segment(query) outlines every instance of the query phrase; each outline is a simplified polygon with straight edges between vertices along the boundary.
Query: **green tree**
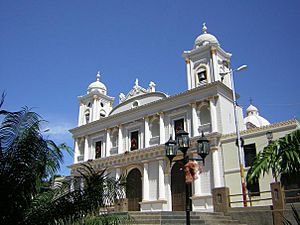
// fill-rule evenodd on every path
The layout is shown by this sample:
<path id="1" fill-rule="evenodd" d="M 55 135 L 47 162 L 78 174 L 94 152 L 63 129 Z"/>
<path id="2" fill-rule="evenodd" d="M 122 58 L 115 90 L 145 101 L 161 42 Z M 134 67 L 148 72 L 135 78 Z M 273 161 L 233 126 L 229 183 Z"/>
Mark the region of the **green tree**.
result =
<path id="1" fill-rule="evenodd" d="M 53 224 L 116 224 L 130 222 L 130 220 L 127 214 L 110 214 L 106 213 L 107 207 L 112 206 L 116 198 L 124 198 L 123 184 L 122 179 L 116 181 L 116 180 L 105 175 L 105 171 L 95 171 L 91 165 L 88 163 L 83 165 L 78 170 L 78 176 L 75 176 L 75 182 L 83 178 L 84 182 L 84 187 L 79 189 L 79 185 L 75 185 L 71 191 L 69 187 L 69 182 L 63 183 L 55 188 L 36 196 L 35 201 L 33 201 L 31 209 L 26 216 L 25 224 L 34 224 L 36 225 Z"/>
<path id="2" fill-rule="evenodd" d="M 273 141 L 260 152 L 257 155 L 251 167 L 248 172 L 247 177 L 248 182 L 257 181 L 261 175 L 263 176 L 267 173 L 271 172 L 276 182 L 277 182 L 281 175 L 288 174 L 286 175 L 296 174 L 300 172 L 300 130 L 296 130 L 291 133 L 287 134 L 286 136 L 274 141 Z"/>
<path id="3" fill-rule="evenodd" d="M 63 158 L 62 149 L 68 149 L 67 145 L 61 145 L 57 146 L 54 142 L 45 138 L 41 129 L 41 123 L 44 122 L 39 115 L 26 108 L 16 112 L 11 112 L 4 110 L 0 110 L 0 115 L 3 117 L 0 127 L 0 224 L 13 225 L 23 224 L 27 225 L 50 224 L 72 224 L 74 223 L 85 224 L 85 220 L 90 224 L 118 224 L 123 217 L 119 216 L 105 214 L 99 215 L 101 209 L 113 203 L 115 198 L 121 198 L 124 193 L 120 187 L 120 181 L 116 181 L 103 174 L 105 172 L 97 172 L 89 165 L 84 165 L 78 169 L 78 176 L 83 177 L 85 181 L 84 189 L 75 188 L 71 191 L 68 183 L 59 185 L 55 188 L 49 188 L 49 178 L 54 176 L 59 168 Z M 1 109 L 4 99 L 4 93 L 0 102 L 0 109 Z"/>
<path id="4" fill-rule="evenodd" d="M 0 205 L 1 203 L 0 218 L 2 224 L 21 224 L 26 210 L 30 205 L 33 198 L 39 191 L 44 180 L 55 173 L 58 169 L 63 157 L 60 147 L 50 140 L 46 140 L 43 136 L 40 125 L 42 121 L 39 115 L 31 111 L 27 108 L 23 108 L 20 112 L 11 112 L 4 110 L 0 110 L 0 115 L 4 116 L 0 128 Z M 1 107 L 5 98 L 3 94 L 0 106 Z"/>

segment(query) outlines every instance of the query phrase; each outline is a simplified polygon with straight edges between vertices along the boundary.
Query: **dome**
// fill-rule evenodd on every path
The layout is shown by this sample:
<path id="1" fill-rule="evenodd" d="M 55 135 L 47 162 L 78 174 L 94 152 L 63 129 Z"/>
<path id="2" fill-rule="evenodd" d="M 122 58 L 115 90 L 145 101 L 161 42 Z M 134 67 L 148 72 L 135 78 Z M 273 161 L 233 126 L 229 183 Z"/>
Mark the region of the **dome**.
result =
<path id="1" fill-rule="evenodd" d="M 98 90 L 100 93 L 105 94 L 107 93 L 107 89 L 105 85 L 101 82 L 100 81 L 100 73 L 99 70 L 97 74 L 96 78 L 97 77 L 95 82 L 92 82 L 88 87 L 87 93 L 89 93 L 95 90 Z"/>
<path id="2" fill-rule="evenodd" d="M 252 114 L 256 112 L 258 113 L 258 109 L 254 106 L 251 104 L 250 105 L 247 109 L 246 111 L 248 116 L 249 113 L 253 113 Z"/>
<path id="3" fill-rule="evenodd" d="M 244 124 L 246 125 L 247 129 L 256 127 L 260 127 L 270 125 L 270 122 L 268 121 L 264 118 L 260 116 L 259 117 L 258 109 L 254 106 L 251 104 L 247 109 L 247 116 L 248 117 L 244 118 Z"/>
<path id="4" fill-rule="evenodd" d="M 217 39 L 214 35 L 207 33 L 207 28 L 205 22 L 203 25 L 202 31 L 203 29 L 203 34 L 199 35 L 196 39 L 195 41 L 194 48 L 206 45 L 206 44 L 210 44 L 219 45 L 219 43 Z"/>

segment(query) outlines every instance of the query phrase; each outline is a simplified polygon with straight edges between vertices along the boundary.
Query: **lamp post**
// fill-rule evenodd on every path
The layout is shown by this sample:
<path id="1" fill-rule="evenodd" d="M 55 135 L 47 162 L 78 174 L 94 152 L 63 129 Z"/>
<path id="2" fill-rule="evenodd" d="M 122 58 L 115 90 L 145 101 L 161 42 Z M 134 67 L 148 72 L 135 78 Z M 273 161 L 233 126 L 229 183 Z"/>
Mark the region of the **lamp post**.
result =
<path id="1" fill-rule="evenodd" d="M 246 186 L 245 179 L 244 166 L 243 151 L 243 147 L 241 141 L 240 132 L 237 117 L 237 105 L 236 94 L 234 84 L 233 76 L 234 72 L 239 72 L 246 69 L 247 67 L 247 65 L 243 65 L 234 70 L 232 69 L 231 68 L 228 72 L 222 73 L 220 73 L 222 80 L 224 77 L 224 76 L 229 74 L 230 76 L 231 85 L 233 94 L 234 117 L 234 119 L 235 127 L 237 139 L 238 155 L 240 170 L 241 183 L 242 189 L 243 203 L 244 207 L 247 207 L 247 199 Z"/>
<path id="2" fill-rule="evenodd" d="M 165 144 L 165 152 L 167 157 L 169 158 L 170 164 L 175 156 L 177 155 L 177 149 L 179 149 L 183 154 L 183 159 L 179 160 L 175 160 L 182 162 L 185 166 L 190 160 L 194 161 L 198 161 L 201 159 L 197 159 L 191 158 L 187 155 L 187 152 L 190 146 L 189 133 L 184 131 L 185 130 L 180 130 L 176 135 L 176 140 L 172 140 L 172 135 L 169 140 Z M 197 152 L 204 164 L 205 157 L 209 154 L 210 145 L 208 140 L 204 135 L 203 131 L 202 130 L 202 135 L 198 141 L 197 139 Z M 190 183 L 185 182 L 186 202 L 186 225 L 190 225 L 190 192 L 189 194 L 190 187 Z"/>

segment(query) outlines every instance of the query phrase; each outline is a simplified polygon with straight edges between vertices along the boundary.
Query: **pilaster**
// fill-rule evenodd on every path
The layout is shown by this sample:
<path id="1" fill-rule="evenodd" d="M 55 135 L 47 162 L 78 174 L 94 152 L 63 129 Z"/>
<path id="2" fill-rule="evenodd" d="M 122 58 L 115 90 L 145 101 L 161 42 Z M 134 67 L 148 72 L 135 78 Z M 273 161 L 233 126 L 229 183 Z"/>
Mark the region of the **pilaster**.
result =
<path id="1" fill-rule="evenodd" d="M 198 120 L 197 112 L 196 107 L 196 103 L 191 103 L 192 115 L 192 133 L 193 137 L 197 136 L 199 135 L 198 128 L 199 127 Z"/>
<path id="2" fill-rule="evenodd" d="M 160 135 L 160 144 L 164 144 L 165 142 L 165 130 L 164 126 L 165 128 L 164 121 L 164 114 L 165 113 L 161 112 L 159 114 L 159 119 Z"/>
<path id="3" fill-rule="evenodd" d="M 147 115 L 144 119 L 144 146 L 145 148 L 149 147 L 150 136 L 149 123 L 149 118 Z"/>
<path id="4" fill-rule="evenodd" d="M 218 128 L 217 123 L 218 125 L 217 117 L 217 113 L 216 104 L 217 98 L 215 97 L 210 97 L 209 100 L 210 109 L 211 119 L 211 124 L 212 132 L 218 132 Z"/>
<path id="5" fill-rule="evenodd" d="M 119 125 L 118 128 L 118 153 L 120 154 L 124 152 L 123 147 L 123 138 L 122 125 Z"/>
<path id="6" fill-rule="evenodd" d="M 144 162 L 143 175 L 143 201 L 149 201 L 149 178 L 148 174 L 149 166 L 148 162 Z"/>
<path id="7" fill-rule="evenodd" d="M 214 188 L 217 188 L 222 186 L 222 179 L 223 175 L 221 173 L 221 167 L 219 154 L 218 147 L 216 146 L 212 147 L 211 148 L 212 160 L 213 168 L 213 172 Z"/>
<path id="8" fill-rule="evenodd" d="M 191 82 L 191 68 L 190 61 L 189 59 L 185 59 L 186 65 L 187 75 L 187 79 L 188 89 L 189 91 L 192 87 Z"/>
<path id="9" fill-rule="evenodd" d="M 158 178 L 159 184 L 159 195 L 158 199 L 161 200 L 165 200 L 165 185 L 164 168 L 164 160 L 160 159 L 158 163 L 159 165 L 158 172 L 159 172 L 158 176 L 159 174 L 159 180 Z"/>
<path id="10" fill-rule="evenodd" d="M 110 136 L 110 129 L 108 129 L 110 128 L 106 129 L 106 154 L 105 155 L 106 157 L 110 156 L 111 143 Z"/>

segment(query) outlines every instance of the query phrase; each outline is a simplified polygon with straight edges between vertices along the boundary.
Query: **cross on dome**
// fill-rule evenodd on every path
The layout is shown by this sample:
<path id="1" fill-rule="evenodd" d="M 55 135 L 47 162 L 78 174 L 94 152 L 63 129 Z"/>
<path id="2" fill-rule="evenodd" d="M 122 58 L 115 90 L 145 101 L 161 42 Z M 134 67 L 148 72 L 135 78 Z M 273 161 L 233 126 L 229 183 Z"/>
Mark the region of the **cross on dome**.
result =
<path id="1" fill-rule="evenodd" d="M 134 88 L 135 87 L 139 87 L 138 80 L 136 77 Z"/>
<path id="2" fill-rule="evenodd" d="M 253 100 L 251 96 L 249 100 L 250 101 L 250 105 L 254 104 L 253 103 Z"/>
<path id="3" fill-rule="evenodd" d="M 203 24 L 202 30 L 204 34 L 207 33 L 207 29 L 205 21 Z"/>
<path id="4" fill-rule="evenodd" d="M 101 77 L 100 71 L 97 71 L 96 80 L 99 81 L 100 81 L 100 75 Z"/>

